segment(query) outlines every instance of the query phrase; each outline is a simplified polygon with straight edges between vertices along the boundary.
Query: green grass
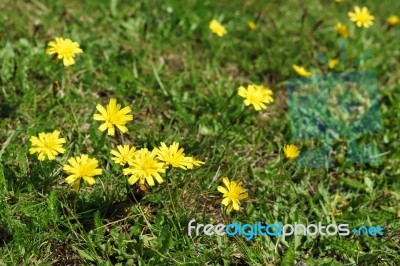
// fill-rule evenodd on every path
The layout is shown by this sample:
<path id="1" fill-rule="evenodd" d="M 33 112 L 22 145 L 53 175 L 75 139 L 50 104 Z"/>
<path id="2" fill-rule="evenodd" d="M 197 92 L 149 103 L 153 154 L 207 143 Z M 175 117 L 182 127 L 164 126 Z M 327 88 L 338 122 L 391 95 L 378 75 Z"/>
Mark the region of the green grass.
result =
<path id="1" fill-rule="evenodd" d="M 16 1 L 6 0 L 0 2 L 0 81 L 0 265 L 170 265 L 181 264 L 206 265 L 400 265 L 400 170 L 399 111 L 400 84 L 399 55 L 400 27 L 387 30 L 385 19 L 400 7 L 400 1 L 347 1 L 341 4 L 330 1 L 216 1 L 129 1 L 116 0 L 106 1 Z M 283 160 L 281 152 L 283 145 L 294 142 L 304 151 L 318 145 L 316 141 L 292 142 L 285 81 L 296 76 L 291 64 L 304 65 L 314 73 L 326 73 L 328 69 L 315 59 L 319 51 L 331 58 L 339 55 L 338 39 L 333 27 L 338 21 L 350 26 L 346 66 L 339 67 L 337 71 L 372 69 L 377 73 L 383 128 L 378 132 L 360 136 L 360 140 L 378 147 L 383 155 L 379 164 L 350 164 L 345 162 L 346 138 L 338 138 L 333 145 L 334 169 L 298 169 L 295 160 Z M 160 143 L 178 141 L 187 154 L 195 155 L 207 164 L 190 171 L 172 170 L 165 182 L 149 189 L 138 205 L 127 199 L 126 176 L 122 176 L 122 168 L 110 161 L 109 150 L 122 142 L 122 137 L 109 137 L 98 130 L 99 123 L 92 119 L 97 103 L 106 104 L 112 96 L 133 109 L 134 121 L 128 124 L 129 133 L 123 135 L 124 142 L 151 149 Z M 348 223 L 351 227 L 380 224 L 385 230 L 384 237 L 322 237 L 300 236 L 287 238 L 259 237 L 247 242 L 243 237 L 187 236 L 187 224 L 193 218 L 202 223 L 257 222 Z M 104 172 L 93 187 L 83 186 L 78 196 L 65 181 L 66 174 L 60 169 L 67 157 L 88 153 L 99 160 Z M 36 156 L 29 154 L 30 136 L 59 129 L 67 140 L 67 152 L 55 161 L 38 161 Z M 250 196 L 242 202 L 241 211 L 227 216 L 221 207 L 221 194 L 216 190 L 224 175 L 242 181 Z M 77 57 L 75 65 L 67 69 L 45 54 L 47 43 L 57 35 L 79 41 L 84 53 Z M 250 83 L 269 85 L 274 92 L 275 102 L 263 113 L 244 106 L 237 92 L 237 87 Z M 348 20 L 347 13 L 356 3 L 367 5 L 377 19 L 370 29 L 358 29 Z M 208 24 L 215 17 L 227 27 L 228 34 L 220 39 L 209 31 Z M 354 68 L 350 66 L 368 48 L 373 56 Z M 333 203 L 334 194 L 339 194 L 349 203 L 341 208 Z M 248 20 L 256 21 L 258 28 L 251 32 L 246 25 Z M 333 209 L 341 210 L 341 215 L 331 216 Z"/>

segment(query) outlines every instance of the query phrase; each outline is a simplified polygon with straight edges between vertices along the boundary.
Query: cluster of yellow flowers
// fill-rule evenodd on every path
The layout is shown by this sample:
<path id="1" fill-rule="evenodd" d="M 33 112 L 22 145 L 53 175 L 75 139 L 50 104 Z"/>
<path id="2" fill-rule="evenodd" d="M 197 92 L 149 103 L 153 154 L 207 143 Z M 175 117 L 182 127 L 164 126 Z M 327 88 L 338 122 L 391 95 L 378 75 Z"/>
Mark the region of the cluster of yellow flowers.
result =
<path id="1" fill-rule="evenodd" d="M 162 141 L 160 146 L 149 150 L 145 148 L 138 149 L 129 145 L 117 145 L 116 149 L 111 150 L 112 161 L 124 167 L 123 174 L 129 177 L 127 181 L 131 184 L 139 183 L 154 186 L 156 180 L 159 184 L 164 181 L 161 175 L 166 173 L 168 168 L 173 167 L 185 170 L 192 169 L 205 163 L 193 157 L 186 156 L 183 148 L 179 147 L 179 143 L 174 142 L 168 146 Z M 133 120 L 130 107 L 122 107 L 115 99 L 111 99 L 106 107 L 97 104 L 96 108 L 99 113 L 94 114 L 93 119 L 103 123 L 98 127 L 102 132 L 107 131 L 108 136 L 114 136 L 116 128 L 123 133 L 129 132 L 126 123 Z M 74 185 L 74 189 L 78 192 L 82 180 L 91 185 L 95 183 L 94 176 L 103 174 L 97 159 L 91 158 L 85 153 L 79 156 L 72 157 L 67 160 L 68 164 L 63 164 L 63 170 L 70 175 L 66 179 L 67 183 Z M 59 130 L 55 130 L 51 133 L 42 132 L 30 138 L 32 146 L 29 150 L 31 154 L 38 153 L 38 159 L 42 161 L 46 159 L 54 160 L 58 154 L 63 154 L 65 150 L 62 145 L 67 142 L 65 138 L 60 138 Z M 244 106 L 251 106 L 257 111 L 265 110 L 268 106 L 274 102 L 273 93 L 271 89 L 263 85 L 251 84 L 238 87 L 238 95 L 244 99 Z M 64 67 L 75 64 L 75 56 L 83 52 L 78 43 L 69 39 L 57 38 L 48 44 L 47 54 L 54 55 L 56 59 L 63 60 Z M 222 181 L 225 187 L 218 186 L 217 190 L 223 194 L 222 205 L 226 206 L 226 211 L 239 210 L 240 200 L 247 198 L 248 194 L 240 181 L 230 181 L 228 177 L 223 177 Z M 359 27 L 369 28 L 374 22 L 374 16 L 369 12 L 368 8 L 355 6 L 353 12 L 348 12 L 348 17 Z M 226 28 L 214 18 L 209 25 L 210 30 L 218 36 L 222 37 L 227 34 Z M 301 151 L 294 145 L 284 145 L 283 152 L 286 158 L 290 159 L 297 158 Z M 341 23 L 337 23 L 335 28 L 339 36 L 345 38 L 349 38 L 349 30 L 347 26 Z M 293 69 L 300 76 L 309 78 L 313 74 L 302 66 L 294 64 Z M 390 28 L 400 23 L 399 17 L 392 15 L 386 21 Z M 339 65 L 339 59 L 328 59 L 328 68 L 333 69 Z M 254 31 L 258 26 L 252 21 L 248 21 L 247 26 Z M 344 0 L 336 0 L 338 4 Z"/>
<path id="2" fill-rule="evenodd" d="M 139 150 L 128 145 L 118 145 L 116 150 L 111 150 L 112 159 L 114 162 L 123 166 L 128 165 L 123 171 L 124 175 L 130 175 L 128 182 L 133 184 L 139 181 L 139 184 L 147 184 L 151 186 L 155 185 L 154 179 L 159 183 L 164 182 L 160 174 L 165 172 L 170 167 L 177 167 L 186 170 L 205 163 L 190 156 L 185 156 L 183 148 L 179 148 L 179 143 L 174 142 L 171 146 L 168 146 L 162 141 L 161 146 L 150 151 L 146 147 Z M 95 184 L 94 176 L 102 174 L 102 169 L 98 168 L 99 164 L 98 160 L 94 158 L 90 158 L 86 153 L 79 156 L 68 158 L 68 164 L 63 164 L 63 170 L 70 175 L 66 179 L 67 184 L 73 184 L 75 192 L 79 191 L 82 180 L 90 185 Z M 109 104 L 105 107 L 99 104 L 95 107 L 100 113 L 93 116 L 93 120 L 104 121 L 104 123 L 100 125 L 99 130 L 103 131 L 107 130 L 108 135 L 115 136 L 115 126 L 123 133 L 129 132 L 126 126 L 127 122 L 133 120 L 133 116 L 129 114 L 132 110 L 128 107 L 121 108 L 121 105 L 117 103 L 116 99 L 110 99 Z M 38 137 L 32 136 L 30 140 L 32 146 L 29 151 L 32 154 L 38 153 L 38 159 L 42 161 L 46 159 L 50 160 L 54 160 L 58 154 L 63 154 L 66 150 L 61 146 L 66 142 L 65 138 L 59 138 L 60 132 L 56 130 L 52 133 L 39 133 Z"/>
<path id="3" fill-rule="evenodd" d="M 150 186 L 155 186 L 155 179 L 159 184 L 164 181 L 161 175 L 170 167 L 175 167 L 187 170 L 205 163 L 193 157 L 185 155 L 184 149 L 179 147 L 179 143 L 175 142 L 169 146 L 162 142 L 159 146 L 150 151 L 146 148 L 137 149 L 128 145 L 117 145 L 117 149 L 111 151 L 112 161 L 125 167 L 122 174 L 129 176 L 128 181 L 132 185 L 139 181 L 142 185 L 146 183 Z M 96 108 L 99 113 L 93 114 L 93 119 L 102 122 L 98 129 L 103 132 L 107 130 L 108 136 L 114 136 L 116 128 L 123 133 L 129 132 L 126 123 L 133 120 L 130 107 L 122 107 L 115 99 L 111 99 L 106 107 L 97 103 Z M 99 167 L 99 161 L 84 154 L 68 159 L 68 164 L 63 164 L 63 170 L 70 175 L 66 179 L 67 184 L 73 184 L 75 191 L 79 191 L 82 180 L 90 185 L 95 184 L 94 176 L 103 174 Z M 65 138 L 59 138 L 60 132 L 56 130 L 52 133 L 39 133 L 39 137 L 32 136 L 30 140 L 32 145 L 30 154 L 39 153 L 38 159 L 42 161 L 46 158 L 53 161 L 58 154 L 63 154 L 66 150 L 61 146 L 66 142 Z M 238 95 L 244 98 L 244 102 L 246 106 L 252 105 L 256 111 L 264 110 L 270 104 L 274 102 L 272 89 L 261 85 L 251 84 L 246 87 L 242 86 L 238 87 Z M 55 54 L 57 59 L 62 59 L 65 67 L 75 64 L 74 58 L 76 54 L 82 53 L 78 43 L 65 38 L 56 38 L 56 40 L 49 43 L 47 54 Z M 218 189 L 223 195 L 222 205 L 226 206 L 226 211 L 239 210 L 240 200 L 249 197 L 239 181 L 229 181 L 228 177 L 224 177 L 223 182 L 227 188 L 218 185 Z M 284 153 L 287 158 L 296 158 L 300 153 L 295 145 L 284 146 Z M 214 19 L 210 24 L 210 29 L 219 36 L 226 34 L 225 28 Z M 249 28 L 254 30 L 257 26 L 251 20 L 248 24 Z"/>

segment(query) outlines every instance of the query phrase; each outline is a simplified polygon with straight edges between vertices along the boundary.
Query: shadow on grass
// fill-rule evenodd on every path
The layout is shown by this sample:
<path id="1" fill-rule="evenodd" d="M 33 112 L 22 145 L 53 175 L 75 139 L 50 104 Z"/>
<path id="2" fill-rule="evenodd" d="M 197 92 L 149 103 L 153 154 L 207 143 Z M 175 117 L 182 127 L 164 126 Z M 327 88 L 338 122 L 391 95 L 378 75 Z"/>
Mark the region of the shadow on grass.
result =
<path id="1" fill-rule="evenodd" d="M 1 224 L 0 227 L 0 248 L 4 246 L 11 241 L 12 241 L 13 237 L 11 233 L 4 227 Z"/>
<path id="2" fill-rule="evenodd" d="M 137 194 L 136 188 L 134 187 L 131 192 L 123 196 L 115 194 L 106 196 L 101 190 L 85 194 L 85 191 L 80 191 L 79 194 L 71 190 L 68 194 L 64 194 L 61 190 L 57 192 L 57 197 L 61 205 L 61 209 L 64 214 L 64 217 L 69 217 L 69 223 L 74 224 L 80 224 L 86 232 L 95 229 L 95 225 L 94 218 L 97 212 L 103 222 L 110 223 L 121 221 L 128 217 L 131 213 L 131 207 L 139 202 L 144 195 L 145 194 Z"/>
<path id="3" fill-rule="evenodd" d="M 59 173 L 60 171 L 56 161 L 46 161 L 42 162 L 33 160 L 29 160 L 34 162 L 32 163 L 28 163 L 24 162 L 11 164 L 3 164 L 4 175 L 6 179 L 8 191 L 13 191 L 18 194 L 19 193 L 29 191 L 39 191 L 44 194 L 48 194 L 54 186 L 55 182 L 59 179 Z"/>
<path id="4" fill-rule="evenodd" d="M 0 99 L 0 118 L 14 118 L 16 113 L 17 107 L 15 104 L 14 106 L 6 102 L 5 101 L 4 99 Z"/>

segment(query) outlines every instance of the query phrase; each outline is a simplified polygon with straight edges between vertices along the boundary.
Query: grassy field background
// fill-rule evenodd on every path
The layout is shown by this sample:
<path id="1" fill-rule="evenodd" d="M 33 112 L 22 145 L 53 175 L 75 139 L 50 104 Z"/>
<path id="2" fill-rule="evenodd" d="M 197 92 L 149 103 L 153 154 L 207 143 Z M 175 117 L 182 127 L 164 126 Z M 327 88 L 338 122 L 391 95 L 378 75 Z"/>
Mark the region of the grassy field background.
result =
<path id="1" fill-rule="evenodd" d="M 385 19 L 400 9 L 400 1 L 348 1 L 338 4 L 333 1 L 195 1 L 96 1 L 2 0 L 0 4 L 0 144 L 0 265 L 7 265 L 220 265 L 400 265 L 400 181 L 399 101 L 400 93 L 400 26 L 388 29 Z M 316 141 L 292 142 L 285 81 L 297 77 L 291 65 L 303 65 L 316 74 L 326 73 L 328 69 L 315 58 L 319 52 L 336 59 L 340 53 L 335 28 L 337 21 L 350 26 L 346 64 L 338 67 L 335 72 L 372 69 L 377 73 L 383 129 L 360 137 L 360 141 L 378 147 L 382 154 L 380 164 L 351 164 L 346 162 L 346 138 L 337 138 L 333 145 L 334 168 L 327 169 L 298 169 L 295 160 L 284 160 L 281 149 L 285 144 L 294 143 L 304 151 L 317 145 Z M 139 147 L 155 148 L 162 141 L 169 143 L 175 141 L 206 164 L 191 171 L 172 170 L 165 182 L 149 189 L 138 205 L 127 199 L 126 176 L 122 176 L 122 168 L 111 162 L 109 150 L 123 141 Z M 191 218 L 203 223 L 258 222 L 348 223 L 352 226 L 380 224 L 385 230 L 384 237 L 322 237 L 300 236 L 287 238 L 259 237 L 247 242 L 243 237 L 187 236 L 187 225 Z M 85 152 L 98 159 L 103 170 L 94 186 L 84 186 L 77 196 L 66 182 L 61 167 L 68 158 Z M 133 110 L 134 121 L 127 124 L 129 132 L 123 136 L 109 137 L 98 130 L 99 123 L 92 119 L 96 103 L 107 104 L 111 97 Z M 59 129 L 67 140 L 67 152 L 55 161 L 38 161 L 36 156 L 29 154 L 30 136 Z M 252 83 L 263 84 L 273 89 L 275 101 L 266 111 L 259 112 L 245 107 L 237 92 L 238 86 Z M 242 181 L 250 196 L 242 202 L 241 211 L 227 215 L 221 207 L 222 194 L 217 191 L 223 176 Z M 45 54 L 47 43 L 57 37 L 69 38 L 80 43 L 83 53 L 77 57 L 75 66 L 65 68 Z M 375 17 L 375 24 L 369 29 L 356 28 L 346 15 L 357 4 L 367 6 Z M 211 33 L 207 25 L 214 17 L 226 27 L 228 34 L 221 38 Z M 373 55 L 359 66 L 350 66 L 369 48 Z M 249 20 L 255 21 L 257 28 L 251 31 L 246 25 Z M 338 193 L 344 202 L 333 200 Z"/>

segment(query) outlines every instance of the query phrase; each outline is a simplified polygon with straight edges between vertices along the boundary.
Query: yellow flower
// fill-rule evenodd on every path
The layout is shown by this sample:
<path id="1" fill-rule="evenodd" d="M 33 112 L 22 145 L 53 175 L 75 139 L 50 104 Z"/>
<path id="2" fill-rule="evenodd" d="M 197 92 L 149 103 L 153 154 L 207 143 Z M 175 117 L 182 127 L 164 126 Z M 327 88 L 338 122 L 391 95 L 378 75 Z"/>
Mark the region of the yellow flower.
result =
<path id="1" fill-rule="evenodd" d="M 109 103 L 106 107 L 106 110 L 101 104 L 97 104 L 96 108 L 101 114 L 94 114 L 93 118 L 94 120 L 105 121 L 99 128 L 102 132 L 108 129 L 108 135 L 114 136 L 115 132 L 115 126 L 125 134 L 128 130 L 125 124 L 129 121 L 133 120 L 133 116 L 127 114 L 131 112 L 130 107 L 125 107 L 121 109 L 121 105 L 116 103 L 116 99 L 110 99 Z"/>
<path id="2" fill-rule="evenodd" d="M 333 69 L 340 64 L 338 59 L 329 59 L 328 64 L 328 68 Z"/>
<path id="3" fill-rule="evenodd" d="M 289 159 L 298 157 L 300 153 L 299 148 L 298 150 L 297 146 L 293 145 L 285 145 L 283 149 L 284 153 L 287 159 L 288 157 Z"/>
<path id="4" fill-rule="evenodd" d="M 304 77 L 308 77 L 311 76 L 311 72 L 307 71 L 304 67 L 296 65 L 293 65 L 293 67 L 297 74 Z"/>
<path id="5" fill-rule="evenodd" d="M 139 179 L 139 184 L 144 184 L 145 180 L 151 187 L 155 185 L 153 177 L 159 182 L 157 183 L 162 183 L 163 180 L 159 173 L 165 173 L 166 169 L 164 163 L 159 161 L 156 157 L 156 149 L 150 152 L 147 148 L 143 148 L 136 152 L 134 157 L 129 163 L 129 167 L 124 169 L 123 170 L 124 175 L 132 175 L 127 181 L 131 184 L 135 184 Z"/>
<path id="6" fill-rule="evenodd" d="M 219 192 L 223 193 L 223 197 L 222 204 L 223 205 L 227 207 L 227 211 L 228 213 L 232 211 L 232 209 L 236 210 L 237 211 L 239 210 L 240 200 L 248 197 L 248 193 L 246 193 L 246 190 L 242 188 L 241 183 L 242 182 L 236 181 L 229 181 L 228 177 L 224 177 L 223 180 L 224 185 L 225 184 L 226 188 L 219 186 L 217 188 Z"/>
<path id="7" fill-rule="evenodd" d="M 349 35 L 349 31 L 347 26 L 340 23 L 337 23 L 335 27 L 336 28 L 336 32 L 342 37 L 344 38 L 348 38 Z"/>
<path id="8" fill-rule="evenodd" d="M 62 59 L 63 61 L 64 66 L 69 66 L 75 64 L 75 60 L 74 59 L 75 55 L 83 52 L 81 48 L 79 48 L 79 43 L 73 41 L 69 39 L 59 38 L 55 38 L 55 41 L 52 41 L 48 43 L 49 48 L 47 49 L 46 54 L 52 55 L 55 54 L 57 55 L 57 59 Z"/>
<path id="9" fill-rule="evenodd" d="M 340 3 L 344 2 L 344 0 L 335 0 L 336 3 Z"/>
<path id="10" fill-rule="evenodd" d="M 63 170 L 69 174 L 71 174 L 65 179 L 68 184 L 74 183 L 74 189 L 77 193 L 79 191 L 80 185 L 82 179 L 91 186 L 96 182 L 93 176 L 102 174 L 102 169 L 97 168 L 98 166 L 98 160 L 89 158 L 87 154 L 83 154 L 80 156 L 72 157 L 68 159 L 68 164 L 63 164 Z"/>
<path id="11" fill-rule="evenodd" d="M 161 147 L 157 148 L 155 148 L 156 153 L 157 153 L 156 157 L 158 159 L 166 164 L 166 166 L 170 165 L 173 167 L 177 167 L 181 168 L 185 170 L 190 169 L 192 169 L 194 165 L 199 166 L 205 162 L 199 161 L 197 160 L 192 157 L 186 157 L 184 153 L 184 149 L 182 148 L 179 149 L 179 143 L 173 142 L 173 144 L 168 147 L 164 142 L 161 142 Z"/>
<path id="12" fill-rule="evenodd" d="M 188 169 L 192 169 L 194 165 L 195 166 L 200 166 L 204 164 L 205 164 L 205 162 L 197 160 L 195 157 L 185 157 L 185 161 L 186 160 L 188 165 L 187 167 Z"/>
<path id="13" fill-rule="evenodd" d="M 136 148 L 134 147 L 130 148 L 129 145 L 123 145 L 125 146 L 119 145 L 117 147 L 118 151 L 116 150 L 111 150 L 111 152 L 110 153 L 115 156 L 111 158 L 114 162 L 119 164 L 123 166 L 128 163 L 133 159 L 135 152 Z"/>
<path id="14" fill-rule="evenodd" d="M 262 85 L 249 84 L 247 88 L 247 89 L 241 85 L 238 90 L 238 95 L 244 98 L 245 98 L 244 103 L 246 106 L 253 105 L 254 109 L 258 111 L 267 108 L 266 104 L 269 104 L 275 101 L 272 97 L 273 92 L 267 87 L 265 87 Z"/>
<path id="15" fill-rule="evenodd" d="M 361 7 L 355 6 L 354 11 L 356 12 L 348 12 L 348 15 L 351 21 L 355 22 L 358 27 L 363 27 L 367 28 L 373 25 L 374 16 L 371 15 L 367 7 L 362 7 L 362 9 L 359 8 Z"/>
<path id="16" fill-rule="evenodd" d="M 253 21 L 248 21 L 247 26 L 248 24 L 248 26 L 251 30 L 255 30 L 257 26 Z"/>
<path id="17" fill-rule="evenodd" d="M 164 142 L 161 142 L 161 146 L 159 148 L 155 148 L 156 156 L 160 161 L 164 162 L 167 166 L 171 165 L 173 167 L 178 167 L 183 169 L 186 170 L 190 165 L 187 160 L 184 153 L 184 149 L 182 148 L 179 149 L 179 143 L 173 142 L 173 144 L 168 147 Z"/>
<path id="18" fill-rule="evenodd" d="M 66 142 L 65 138 L 58 138 L 60 132 L 56 130 L 52 133 L 43 133 L 45 132 L 39 133 L 38 137 L 33 136 L 29 139 L 33 147 L 29 149 L 30 154 L 39 153 L 38 158 L 41 161 L 45 160 L 46 156 L 50 160 L 54 160 L 58 153 L 62 154 L 66 151 L 61 145 Z"/>
<path id="19" fill-rule="evenodd" d="M 394 15 L 393 15 L 389 17 L 388 17 L 386 21 L 387 21 L 388 25 L 392 27 L 393 26 L 395 26 L 400 23 L 400 20 L 398 16 Z"/>
<path id="20" fill-rule="evenodd" d="M 218 20 L 213 19 L 209 24 L 209 28 L 212 32 L 220 37 L 224 36 L 227 32 L 224 26 L 217 21 Z"/>

